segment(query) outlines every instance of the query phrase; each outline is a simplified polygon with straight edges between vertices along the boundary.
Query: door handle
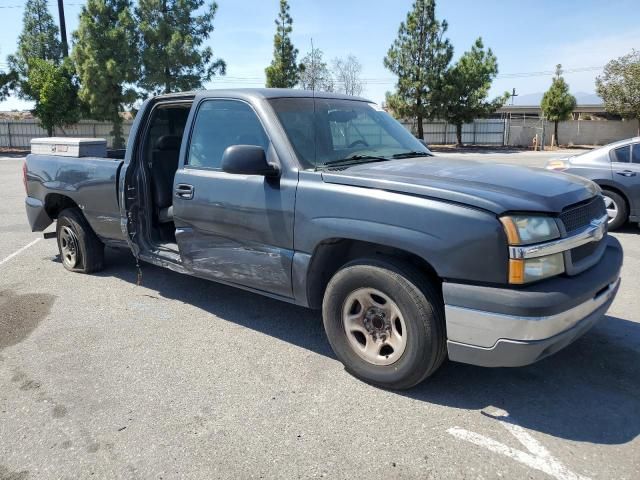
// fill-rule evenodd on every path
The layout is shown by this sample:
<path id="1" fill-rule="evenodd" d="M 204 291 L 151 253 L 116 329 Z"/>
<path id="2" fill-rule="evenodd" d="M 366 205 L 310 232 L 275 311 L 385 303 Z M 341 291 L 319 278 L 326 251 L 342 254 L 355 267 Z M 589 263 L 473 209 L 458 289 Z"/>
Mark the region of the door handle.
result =
<path id="1" fill-rule="evenodd" d="M 627 177 L 631 177 L 636 176 L 636 172 L 629 170 L 625 170 L 621 172 L 615 172 L 619 175 L 621 175 Z"/>
<path id="2" fill-rule="evenodd" d="M 192 199 L 194 195 L 194 189 L 193 185 L 187 184 L 177 184 L 175 192 L 175 196 L 184 199 Z"/>

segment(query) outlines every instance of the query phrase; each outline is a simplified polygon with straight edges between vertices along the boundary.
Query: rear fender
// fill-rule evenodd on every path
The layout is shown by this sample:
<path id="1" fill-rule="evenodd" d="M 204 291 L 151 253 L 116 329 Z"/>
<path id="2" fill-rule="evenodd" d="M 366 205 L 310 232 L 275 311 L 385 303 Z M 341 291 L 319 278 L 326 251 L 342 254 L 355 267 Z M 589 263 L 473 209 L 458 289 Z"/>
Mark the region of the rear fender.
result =
<path id="1" fill-rule="evenodd" d="M 47 214 L 44 204 L 41 200 L 31 197 L 26 197 L 25 202 L 27 216 L 32 232 L 40 232 L 44 230 L 53 223 L 53 219 Z"/>

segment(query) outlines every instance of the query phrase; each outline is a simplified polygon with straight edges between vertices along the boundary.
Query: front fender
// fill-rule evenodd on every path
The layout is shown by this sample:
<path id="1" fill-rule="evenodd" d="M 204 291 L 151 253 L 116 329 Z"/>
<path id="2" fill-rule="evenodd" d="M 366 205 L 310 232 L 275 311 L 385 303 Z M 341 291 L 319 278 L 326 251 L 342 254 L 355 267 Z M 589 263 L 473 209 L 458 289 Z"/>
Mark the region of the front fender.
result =
<path id="1" fill-rule="evenodd" d="M 402 226 L 352 218 L 320 217 L 311 220 L 314 229 L 327 232 L 332 232 L 331 236 L 321 240 L 319 244 L 329 238 L 336 238 L 374 243 L 400 249 L 418 255 L 423 254 L 427 251 L 433 253 L 444 249 L 444 241 L 434 233 L 429 233 Z"/>
<path id="2" fill-rule="evenodd" d="M 306 180 L 301 178 L 297 197 L 294 239 L 296 252 L 312 255 L 318 245 L 328 239 L 348 239 L 365 241 L 399 249 L 417 255 L 431 265 L 442 279 L 481 283 L 504 283 L 507 278 L 508 256 L 506 238 L 502 227 L 494 214 L 486 211 L 433 199 L 379 190 L 316 182 L 306 185 Z"/>

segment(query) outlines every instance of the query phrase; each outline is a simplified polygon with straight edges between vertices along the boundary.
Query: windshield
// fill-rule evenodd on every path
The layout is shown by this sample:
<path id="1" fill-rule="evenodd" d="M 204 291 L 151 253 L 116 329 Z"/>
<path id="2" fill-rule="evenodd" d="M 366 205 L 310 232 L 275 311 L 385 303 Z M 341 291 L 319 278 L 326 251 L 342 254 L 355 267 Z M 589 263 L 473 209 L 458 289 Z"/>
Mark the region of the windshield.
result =
<path id="1" fill-rule="evenodd" d="M 364 101 L 315 98 L 282 98 L 269 100 L 304 168 L 315 168 L 339 163 L 343 161 L 379 161 L 407 156 L 423 156 L 430 155 L 429 150 L 404 127 L 376 105 Z"/>

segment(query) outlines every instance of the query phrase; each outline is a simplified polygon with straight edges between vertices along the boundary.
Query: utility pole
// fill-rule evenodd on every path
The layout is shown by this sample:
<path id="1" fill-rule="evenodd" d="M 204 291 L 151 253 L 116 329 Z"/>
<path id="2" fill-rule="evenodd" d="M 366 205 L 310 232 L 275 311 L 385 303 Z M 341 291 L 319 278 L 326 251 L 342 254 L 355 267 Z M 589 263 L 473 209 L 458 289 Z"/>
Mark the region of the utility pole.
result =
<path id="1" fill-rule="evenodd" d="M 60 25 L 61 44 L 62 46 L 63 57 L 68 57 L 68 47 L 66 29 L 63 0 L 58 0 L 59 21 Z"/>
<path id="2" fill-rule="evenodd" d="M 315 72 L 314 57 L 314 53 L 313 40 L 311 37 L 311 90 L 315 92 L 315 78 L 316 74 Z"/>
<path id="3" fill-rule="evenodd" d="M 511 104 L 513 107 L 514 103 L 514 98 L 519 95 L 517 94 L 516 93 L 516 89 L 514 88 L 512 89 L 511 100 Z"/>

